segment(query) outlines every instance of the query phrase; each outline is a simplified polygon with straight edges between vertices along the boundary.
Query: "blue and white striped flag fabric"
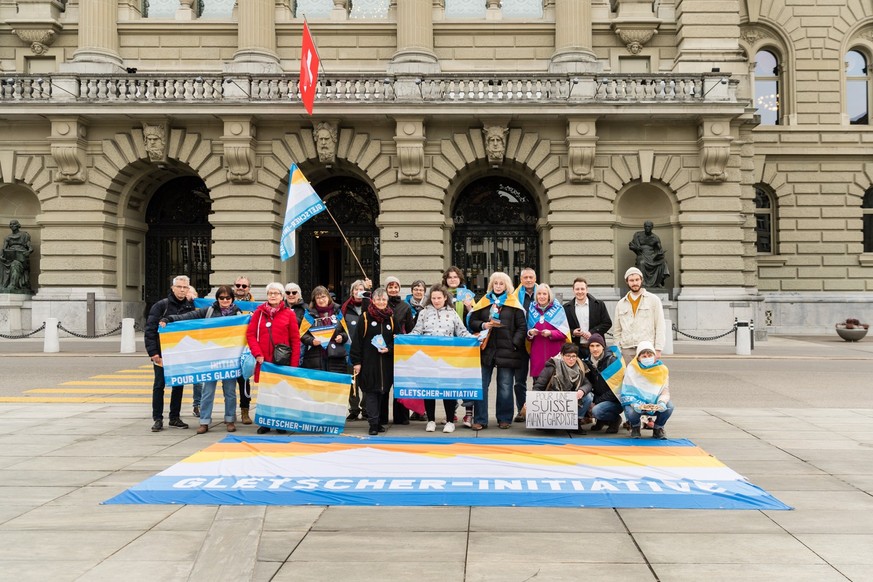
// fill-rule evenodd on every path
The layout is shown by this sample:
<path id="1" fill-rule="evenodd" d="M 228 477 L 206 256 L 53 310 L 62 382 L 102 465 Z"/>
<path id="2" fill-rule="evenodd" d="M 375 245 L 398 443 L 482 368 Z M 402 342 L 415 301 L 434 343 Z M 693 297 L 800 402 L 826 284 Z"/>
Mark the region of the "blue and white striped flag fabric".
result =
<path id="1" fill-rule="evenodd" d="M 326 209 L 324 204 L 307 179 L 299 169 L 296 164 L 292 164 L 289 170 L 288 198 L 282 234 L 280 241 L 280 257 L 282 261 L 290 259 L 295 254 L 295 230 L 308 220 Z"/>

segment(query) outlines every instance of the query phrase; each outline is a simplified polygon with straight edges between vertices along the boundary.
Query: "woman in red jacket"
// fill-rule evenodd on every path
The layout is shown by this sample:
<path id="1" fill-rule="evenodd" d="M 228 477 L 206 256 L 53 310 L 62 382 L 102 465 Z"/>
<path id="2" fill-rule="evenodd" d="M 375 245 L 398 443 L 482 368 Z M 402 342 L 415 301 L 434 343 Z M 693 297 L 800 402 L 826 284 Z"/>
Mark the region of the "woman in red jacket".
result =
<path id="1" fill-rule="evenodd" d="M 247 344 L 258 364 L 255 375 L 259 374 L 259 367 L 264 361 L 273 363 L 274 345 L 283 344 L 291 346 L 290 367 L 297 367 L 300 357 L 300 341 L 299 330 L 296 318 L 292 309 L 288 308 L 284 301 L 284 287 L 281 283 L 273 282 L 266 286 L 267 302 L 259 306 L 253 313 L 247 331 Z M 257 434 L 264 434 L 270 431 L 269 427 L 261 426 L 257 430 Z M 278 433 L 283 434 L 287 431 L 277 429 Z"/>

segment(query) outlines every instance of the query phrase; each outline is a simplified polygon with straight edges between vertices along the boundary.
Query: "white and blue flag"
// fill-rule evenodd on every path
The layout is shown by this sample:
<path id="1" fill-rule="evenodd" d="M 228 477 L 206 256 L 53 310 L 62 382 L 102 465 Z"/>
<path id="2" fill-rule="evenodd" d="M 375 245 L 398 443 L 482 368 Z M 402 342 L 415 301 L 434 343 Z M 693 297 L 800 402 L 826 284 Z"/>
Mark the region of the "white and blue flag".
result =
<path id="1" fill-rule="evenodd" d="M 307 179 L 299 169 L 296 164 L 292 164 L 289 170 L 288 198 L 282 234 L 280 241 L 280 258 L 284 261 L 289 259 L 295 254 L 295 230 L 308 220 L 326 209 L 324 204 Z"/>

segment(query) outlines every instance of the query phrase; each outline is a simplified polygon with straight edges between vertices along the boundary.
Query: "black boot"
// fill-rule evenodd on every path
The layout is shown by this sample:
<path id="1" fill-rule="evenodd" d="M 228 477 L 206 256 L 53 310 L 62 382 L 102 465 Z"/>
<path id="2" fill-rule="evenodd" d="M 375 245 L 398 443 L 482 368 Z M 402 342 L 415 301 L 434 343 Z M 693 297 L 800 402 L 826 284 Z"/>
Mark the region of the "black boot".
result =
<path id="1" fill-rule="evenodd" d="M 595 423 L 590 429 L 593 432 L 597 432 L 601 430 L 606 424 L 602 422 L 602 421 L 598 419 Z"/>
<path id="2" fill-rule="evenodd" d="M 621 422 L 620 418 L 610 422 L 605 432 L 607 434 L 616 434 L 618 433 Z"/>
<path id="3" fill-rule="evenodd" d="M 640 439 L 641 437 L 641 432 L 640 427 L 641 426 L 637 425 L 636 426 L 632 426 L 631 431 L 631 438 L 636 439 Z"/>

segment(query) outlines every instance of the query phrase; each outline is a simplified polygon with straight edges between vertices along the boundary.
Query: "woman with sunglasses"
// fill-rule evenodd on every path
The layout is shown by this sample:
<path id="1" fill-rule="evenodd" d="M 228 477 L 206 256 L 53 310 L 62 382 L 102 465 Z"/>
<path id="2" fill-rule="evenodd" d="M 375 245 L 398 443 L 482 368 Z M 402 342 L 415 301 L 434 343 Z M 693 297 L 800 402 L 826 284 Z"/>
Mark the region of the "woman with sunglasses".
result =
<path id="1" fill-rule="evenodd" d="M 204 308 L 199 308 L 183 314 L 169 316 L 159 321 L 162 327 L 171 322 L 203 318 L 222 317 L 240 315 L 240 309 L 235 305 L 233 289 L 228 285 L 222 285 L 217 288 L 214 305 Z M 196 434 L 205 434 L 209 429 L 214 403 L 217 381 L 213 380 L 203 384 L 200 402 L 200 424 Z M 236 378 L 222 380 L 222 388 L 224 396 L 224 417 L 227 432 L 236 432 L 235 415 L 237 402 L 236 391 Z"/>
<path id="2" fill-rule="evenodd" d="M 298 325 L 302 322 L 307 309 L 303 298 L 301 288 L 296 283 L 292 282 L 285 285 L 285 303 L 294 313 L 296 317 Z"/>

